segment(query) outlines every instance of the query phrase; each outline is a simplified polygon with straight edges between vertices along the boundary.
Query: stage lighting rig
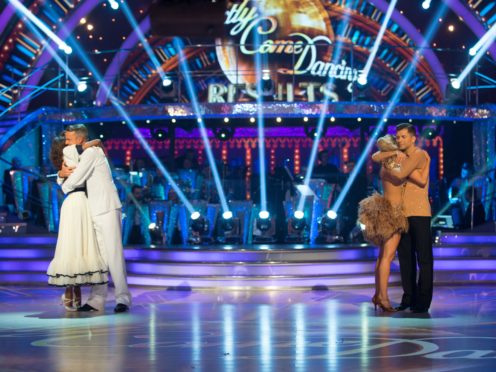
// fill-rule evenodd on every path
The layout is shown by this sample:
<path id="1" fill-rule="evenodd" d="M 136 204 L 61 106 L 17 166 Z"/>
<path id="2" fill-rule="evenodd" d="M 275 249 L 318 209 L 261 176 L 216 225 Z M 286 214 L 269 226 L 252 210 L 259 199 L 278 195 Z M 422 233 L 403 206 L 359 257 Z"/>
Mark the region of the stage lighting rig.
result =
<path id="1" fill-rule="evenodd" d="M 224 211 L 219 221 L 217 237 L 217 241 L 221 243 L 227 243 L 232 244 L 241 243 L 242 239 L 241 234 L 240 222 L 239 218 L 235 217 L 231 211 Z"/>
<path id="2" fill-rule="evenodd" d="M 333 210 L 328 210 L 320 219 L 318 223 L 319 225 L 319 233 L 317 238 L 317 242 L 322 243 L 331 243 L 342 242 L 344 241 L 343 237 L 339 234 L 338 217 L 337 213 Z"/>
<path id="3" fill-rule="evenodd" d="M 205 237 L 203 235 L 208 232 L 209 227 L 208 220 L 197 211 L 194 211 L 190 216 L 190 221 L 189 226 L 190 234 L 187 241 L 191 244 L 200 244 L 205 241 Z"/>
<path id="4" fill-rule="evenodd" d="M 300 210 L 296 210 L 293 214 L 293 216 L 289 219 L 288 224 L 288 233 L 286 238 L 286 242 L 291 243 L 307 243 L 309 239 L 308 223 L 307 223 L 304 212 Z"/>
<path id="5" fill-rule="evenodd" d="M 263 210 L 259 212 L 258 216 L 255 220 L 255 225 L 253 231 L 253 243 L 272 243 L 276 241 L 275 236 L 275 221 L 270 215 L 268 211 Z"/>

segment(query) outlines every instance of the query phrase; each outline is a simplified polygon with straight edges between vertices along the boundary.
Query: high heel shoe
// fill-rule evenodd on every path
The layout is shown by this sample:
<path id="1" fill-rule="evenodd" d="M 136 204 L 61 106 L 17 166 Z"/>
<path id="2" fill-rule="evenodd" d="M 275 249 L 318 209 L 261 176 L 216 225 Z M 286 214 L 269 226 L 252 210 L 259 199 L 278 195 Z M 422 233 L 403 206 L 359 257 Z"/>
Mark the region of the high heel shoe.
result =
<path id="1" fill-rule="evenodd" d="M 378 296 L 374 295 L 372 298 L 372 303 L 374 304 L 374 308 L 375 312 L 377 310 L 377 306 L 384 312 L 394 312 L 396 311 L 391 305 L 389 300 L 381 300 Z"/>
<path id="2" fill-rule="evenodd" d="M 65 297 L 65 294 L 62 294 L 61 297 L 61 303 L 67 311 L 74 312 L 78 309 L 73 306 L 73 300 Z"/>

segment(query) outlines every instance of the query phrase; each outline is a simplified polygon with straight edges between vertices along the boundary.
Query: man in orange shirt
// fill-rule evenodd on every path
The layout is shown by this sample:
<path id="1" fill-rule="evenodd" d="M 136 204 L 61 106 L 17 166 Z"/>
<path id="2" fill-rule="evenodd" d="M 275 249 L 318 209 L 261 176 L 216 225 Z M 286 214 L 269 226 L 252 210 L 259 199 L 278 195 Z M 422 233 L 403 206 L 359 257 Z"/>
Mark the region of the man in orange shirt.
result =
<path id="1" fill-rule="evenodd" d="M 402 301 L 396 310 L 404 310 L 409 308 L 415 313 L 427 313 L 432 300 L 433 290 L 433 262 L 431 225 L 431 209 L 428 196 L 429 183 L 422 187 L 406 179 L 415 169 L 423 169 L 429 157 L 428 153 L 415 145 L 416 139 L 416 132 L 413 126 L 404 122 L 396 127 L 396 140 L 399 148 L 406 156 L 400 163 L 400 171 L 389 171 L 392 177 L 404 180 L 403 209 L 409 223 L 408 232 L 402 235 L 398 248 L 398 253 L 403 291 Z M 418 263 L 419 276 L 417 284 L 417 265 Z"/>

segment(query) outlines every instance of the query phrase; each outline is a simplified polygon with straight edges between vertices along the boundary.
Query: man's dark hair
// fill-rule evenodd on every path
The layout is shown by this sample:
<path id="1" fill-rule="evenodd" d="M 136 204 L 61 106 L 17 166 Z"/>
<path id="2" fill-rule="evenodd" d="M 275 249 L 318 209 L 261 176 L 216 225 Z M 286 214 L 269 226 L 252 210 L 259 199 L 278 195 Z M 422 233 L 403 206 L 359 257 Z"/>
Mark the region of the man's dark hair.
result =
<path id="1" fill-rule="evenodd" d="M 65 131 L 71 132 L 75 132 L 78 136 L 81 136 L 85 138 L 86 140 L 88 137 L 88 131 L 87 127 L 83 124 L 72 124 L 74 125 L 70 125 L 65 128 Z"/>
<path id="2" fill-rule="evenodd" d="M 131 189 L 131 193 L 135 193 L 133 192 L 138 189 L 143 189 L 143 187 L 142 186 L 137 184 L 133 184 Z"/>
<path id="3" fill-rule="evenodd" d="M 398 131 L 406 129 L 410 135 L 415 136 L 417 136 L 416 130 L 414 126 L 408 123 L 401 123 L 396 126 L 396 131 Z"/>

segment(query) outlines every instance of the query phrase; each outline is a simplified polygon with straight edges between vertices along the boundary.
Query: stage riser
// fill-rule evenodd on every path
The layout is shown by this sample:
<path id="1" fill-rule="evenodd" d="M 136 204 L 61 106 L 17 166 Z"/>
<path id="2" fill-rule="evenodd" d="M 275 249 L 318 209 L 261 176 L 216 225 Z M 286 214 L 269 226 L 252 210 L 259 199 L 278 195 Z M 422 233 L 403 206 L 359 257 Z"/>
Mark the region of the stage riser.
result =
<path id="1" fill-rule="evenodd" d="M 291 276 L 326 276 L 374 273 L 375 261 L 368 262 L 330 263 L 272 264 L 195 264 L 191 265 L 185 264 L 128 263 L 127 264 L 127 271 L 131 274 L 185 277 L 226 276 L 244 277 Z M 477 272 L 494 270 L 496 266 L 496 259 L 486 260 L 457 260 L 439 259 L 434 262 L 434 271 L 470 271 Z M 0 261 L 0 273 L 17 272 L 45 272 L 50 261 Z M 391 271 L 398 271 L 398 264 L 396 260 L 392 265 Z"/>
<path id="2" fill-rule="evenodd" d="M 337 249 L 331 249 L 320 251 L 310 249 L 303 251 L 222 251 L 176 250 L 152 248 L 143 248 L 137 249 L 125 248 L 125 256 L 127 261 L 167 262 L 172 263 L 249 263 L 268 262 L 279 263 L 302 262 L 348 261 L 376 259 L 378 250 L 372 246 L 363 248 Z M 485 258 L 496 257 L 496 246 L 475 246 L 464 245 L 456 247 L 443 247 L 437 246 L 433 248 L 434 258 L 460 258 L 464 257 L 471 258 Z M 0 260 L 13 259 L 52 259 L 55 249 L 52 245 L 36 248 L 9 248 L 0 246 Z"/>
<path id="3" fill-rule="evenodd" d="M 230 289 L 261 289 L 268 288 L 283 289 L 374 285 L 374 272 L 378 249 L 369 245 L 353 245 L 336 245 L 304 247 L 300 245 L 277 245 L 243 246 L 219 245 L 204 247 L 184 247 L 178 246 L 157 248 L 143 247 L 126 247 L 125 252 L 129 285 L 201 289 L 225 288 Z M 442 243 L 433 247 L 435 283 L 442 284 L 496 283 L 496 236 L 480 234 L 445 234 Z M 33 285 L 47 285 L 46 270 L 55 250 L 56 236 L 0 237 L 0 284 Z M 400 284 L 398 259 L 392 263 L 391 285 Z"/>
<path id="4" fill-rule="evenodd" d="M 138 276 L 130 274 L 128 278 L 129 285 L 159 287 L 181 290 L 218 289 L 234 290 L 267 289 L 289 290 L 300 289 L 305 290 L 355 286 L 372 286 L 374 282 L 374 275 L 339 278 L 320 277 L 316 278 L 265 278 L 261 279 L 235 278 L 211 278 L 207 279 L 197 278 L 177 278 Z M 445 273 L 435 273 L 434 285 L 496 284 L 496 273 Z M 12 285 L 38 286 L 47 284 L 45 275 L 33 273 L 0 273 L 0 283 Z M 400 286 L 400 273 L 392 273 L 389 282 L 391 286 Z"/>

